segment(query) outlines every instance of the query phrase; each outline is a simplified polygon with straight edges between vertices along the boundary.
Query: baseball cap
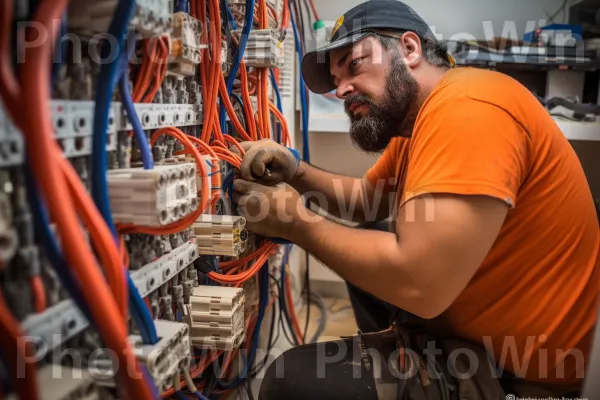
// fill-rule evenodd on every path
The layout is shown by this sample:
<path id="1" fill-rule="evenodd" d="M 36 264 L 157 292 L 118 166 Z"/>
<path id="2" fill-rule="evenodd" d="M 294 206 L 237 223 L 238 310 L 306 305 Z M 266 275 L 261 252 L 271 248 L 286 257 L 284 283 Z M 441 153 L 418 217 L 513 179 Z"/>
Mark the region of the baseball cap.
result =
<path id="1" fill-rule="evenodd" d="M 302 60 L 302 72 L 305 83 L 310 90 L 318 94 L 328 93 L 336 88 L 329 70 L 329 52 L 358 42 L 364 38 L 382 30 L 403 32 L 412 31 L 424 37 L 429 37 L 433 40 L 438 41 L 425 21 L 409 6 L 399 0 L 369 0 L 351 9 L 339 18 L 333 28 L 329 44 L 307 53 Z M 451 65 L 456 65 L 454 60 L 449 53 L 448 58 Z"/>

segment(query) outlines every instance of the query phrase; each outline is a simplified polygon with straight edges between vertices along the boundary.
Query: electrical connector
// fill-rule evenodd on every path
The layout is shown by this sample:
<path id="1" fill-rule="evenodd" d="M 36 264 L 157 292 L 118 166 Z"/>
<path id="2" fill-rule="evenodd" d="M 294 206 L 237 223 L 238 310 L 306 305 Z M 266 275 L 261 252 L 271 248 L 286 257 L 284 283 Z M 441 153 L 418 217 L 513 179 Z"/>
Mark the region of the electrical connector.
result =
<path id="1" fill-rule="evenodd" d="M 76 30 L 91 33 L 106 33 L 108 29 L 118 0 L 97 0 L 90 2 L 87 0 L 73 0 L 69 6 L 69 14 L 68 19 L 69 27 Z M 171 2 L 167 1 L 145 0 L 136 0 L 136 5 L 134 13 L 130 21 L 130 26 L 145 37 L 162 34 L 168 32 L 171 28 Z"/>
<path id="2" fill-rule="evenodd" d="M 7 167 L 21 164 L 24 160 L 24 144 L 22 135 L 12 122 L 9 116 L 5 113 L 1 104 L 0 105 L 0 167 Z"/>
<path id="3" fill-rule="evenodd" d="M 139 292 L 141 297 L 146 297 L 157 290 L 164 285 L 175 276 L 188 267 L 198 256 L 198 250 L 196 244 L 195 239 L 191 239 L 189 242 L 164 255 L 158 259 L 135 271 L 131 272 L 131 277 Z"/>
<path id="4" fill-rule="evenodd" d="M 249 35 L 246 50 L 244 54 L 244 60 L 248 67 L 265 68 L 281 68 L 283 65 L 284 57 L 283 44 L 279 39 L 279 33 L 272 29 L 263 29 L 261 30 L 252 30 Z M 241 30 L 233 32 L 239 37 Z"/>
<path id="5" fill-rule="evenodd" d="M 195 66 L 201 62 L 201 49 L 208 47 L 200 43 L 202 27 L 201 22 L 190 15 L 183 12 L 174 13 L 172 18 L 173 22 L 172 43 L 171 54 L 169 60 L 169 65 L 168 72 L 172 74 L 183 76 L 194 76 L 196 71 Z"/>
<path id="6" fill-rule="evenodd" d="M 243 340 L 244 332 L 244 314 L 245 294 L 243 289 L 232 287 L 210 286 L 199 286 L 194 288 L 193 292 L 190 298 L 190 304 L 186 306 L 186 316 L 190 329 L 190 338 L 192 345 L 199 348 L 223 350 L 228 351 L 238 347 Z"/>
<path id="7" fill-rule="evenodd" d="M 84 370 L 69 367 L 56 364 L 51 364 L 38 369 L 36 379 L 37 379 L 39 398 L 41 400 L 100 400 L 106 398 L 107 394 L 103 393 L 101 388 L 95 383 L 91 374 Z M 17 400 L 17 396 L 13 394 L 7 397 L 7 400 Z"/>
<path id="8" fill-rule="evenodd" d="M 180 372 L 190 368 L 191 350 L 188 324 L 161 320 L 154 321 L 159 341 L 153 345 L 144 344 L 140 335 L 131 335 L 127 338 L 131 344 L 136 358 L 146 366 L 160 392 L 167 390 L 172 387 L 174 378 L 179 376 Z M 109 358 L 97 357 L 91 365 L 95 370 L 94 377 L 100 385 L 110 387 L 115 385 L 114 379 L 115 373 Z"/>
<path id="9" fill-rule="evenodd" d="M 204 255 L 220 255 L 233 257 L 237 257 L 245 251 L 249 234 L 245 228 L 246 222 L 245 218 L 239 216 L 202 214 L 192 225 L 196 239 L 199 254 Z"/>
<path id="10" fill-rule="evenodd" d="M 129 223 L 146 226 L 162 226 L 179 220 L 195 210 L 199 204 L 196 185 L 196 165 L 192 163 L 180 163 L 182 164 L 159 165 L 149 170 L 141 168 L 120 169 L 108 171 L 109 198 L 115 221 L 119 223 Z"/>
<path id="11" fill-rule="evenodd" d="M 172 104 L 136 103 L 134 106 L 143 130 L 151 130 L 169 126 L 181 127 L 199 125 L 202 121 L 202 106 L 195 104 Z M 117 130 L 122 131 L 130 131 L 132 126 L 125 112 L 124 107 L 120 107 L 121 116 Z"/>

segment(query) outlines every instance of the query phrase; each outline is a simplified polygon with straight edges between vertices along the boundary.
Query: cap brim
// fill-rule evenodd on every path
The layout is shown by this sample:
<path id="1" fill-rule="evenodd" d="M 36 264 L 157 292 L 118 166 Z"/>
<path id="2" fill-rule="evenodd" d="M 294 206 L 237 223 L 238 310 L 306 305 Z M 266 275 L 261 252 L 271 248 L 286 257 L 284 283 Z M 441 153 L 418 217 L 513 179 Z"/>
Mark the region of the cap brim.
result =
<path id="1" fill-rule="evenodd" d="M 303 56 L 301 67 L 304 81 L 309 90 L 317 94 L 324 94 L 336 89 L 336 87 L 330 73 L 329 60 L 329 53 L 333 50 L 342 48 L 357 42 L 372 33 L 367 32 L 349 36 L 331 43 L 325 46 L 307 53 Z"/>

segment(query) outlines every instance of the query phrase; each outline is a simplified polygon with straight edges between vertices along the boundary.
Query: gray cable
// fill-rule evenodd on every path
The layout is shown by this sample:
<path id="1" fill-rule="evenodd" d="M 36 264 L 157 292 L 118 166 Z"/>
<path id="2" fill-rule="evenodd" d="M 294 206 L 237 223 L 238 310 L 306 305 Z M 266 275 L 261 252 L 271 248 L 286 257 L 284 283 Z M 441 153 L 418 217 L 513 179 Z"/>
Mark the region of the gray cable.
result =
<path id="1" fill-rule="evenodd" d="M 327 308 L 321 296 L 311 291 L 310 298 L 311 302 L 313 302 L 316 306 L 320 308 L 321 312 L 321 316 L 319 320 L 319 324 L 315 333 L 311 339 L 310 339 L 309 343 L 315 343 L 320 336 L 321 336 L 324 331 L 326 327 L 328 314 L 327 312 Z"/>

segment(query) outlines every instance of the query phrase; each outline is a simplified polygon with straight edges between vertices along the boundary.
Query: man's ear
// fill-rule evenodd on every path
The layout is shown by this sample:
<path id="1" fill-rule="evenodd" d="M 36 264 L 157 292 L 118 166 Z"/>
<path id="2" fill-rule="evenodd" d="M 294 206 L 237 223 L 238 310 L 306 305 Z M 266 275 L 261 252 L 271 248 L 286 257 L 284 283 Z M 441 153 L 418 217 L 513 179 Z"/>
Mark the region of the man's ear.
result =
<path id="1" fill-rule="evenodd" d="M 401 52 L 405 63 L 409 68 L 413 68 L 419 65 L 422 60 L 423 56 L 421 42 L 418 36 L 413 32 L 405 32 L 402 36 L 399 42 Z"/>

